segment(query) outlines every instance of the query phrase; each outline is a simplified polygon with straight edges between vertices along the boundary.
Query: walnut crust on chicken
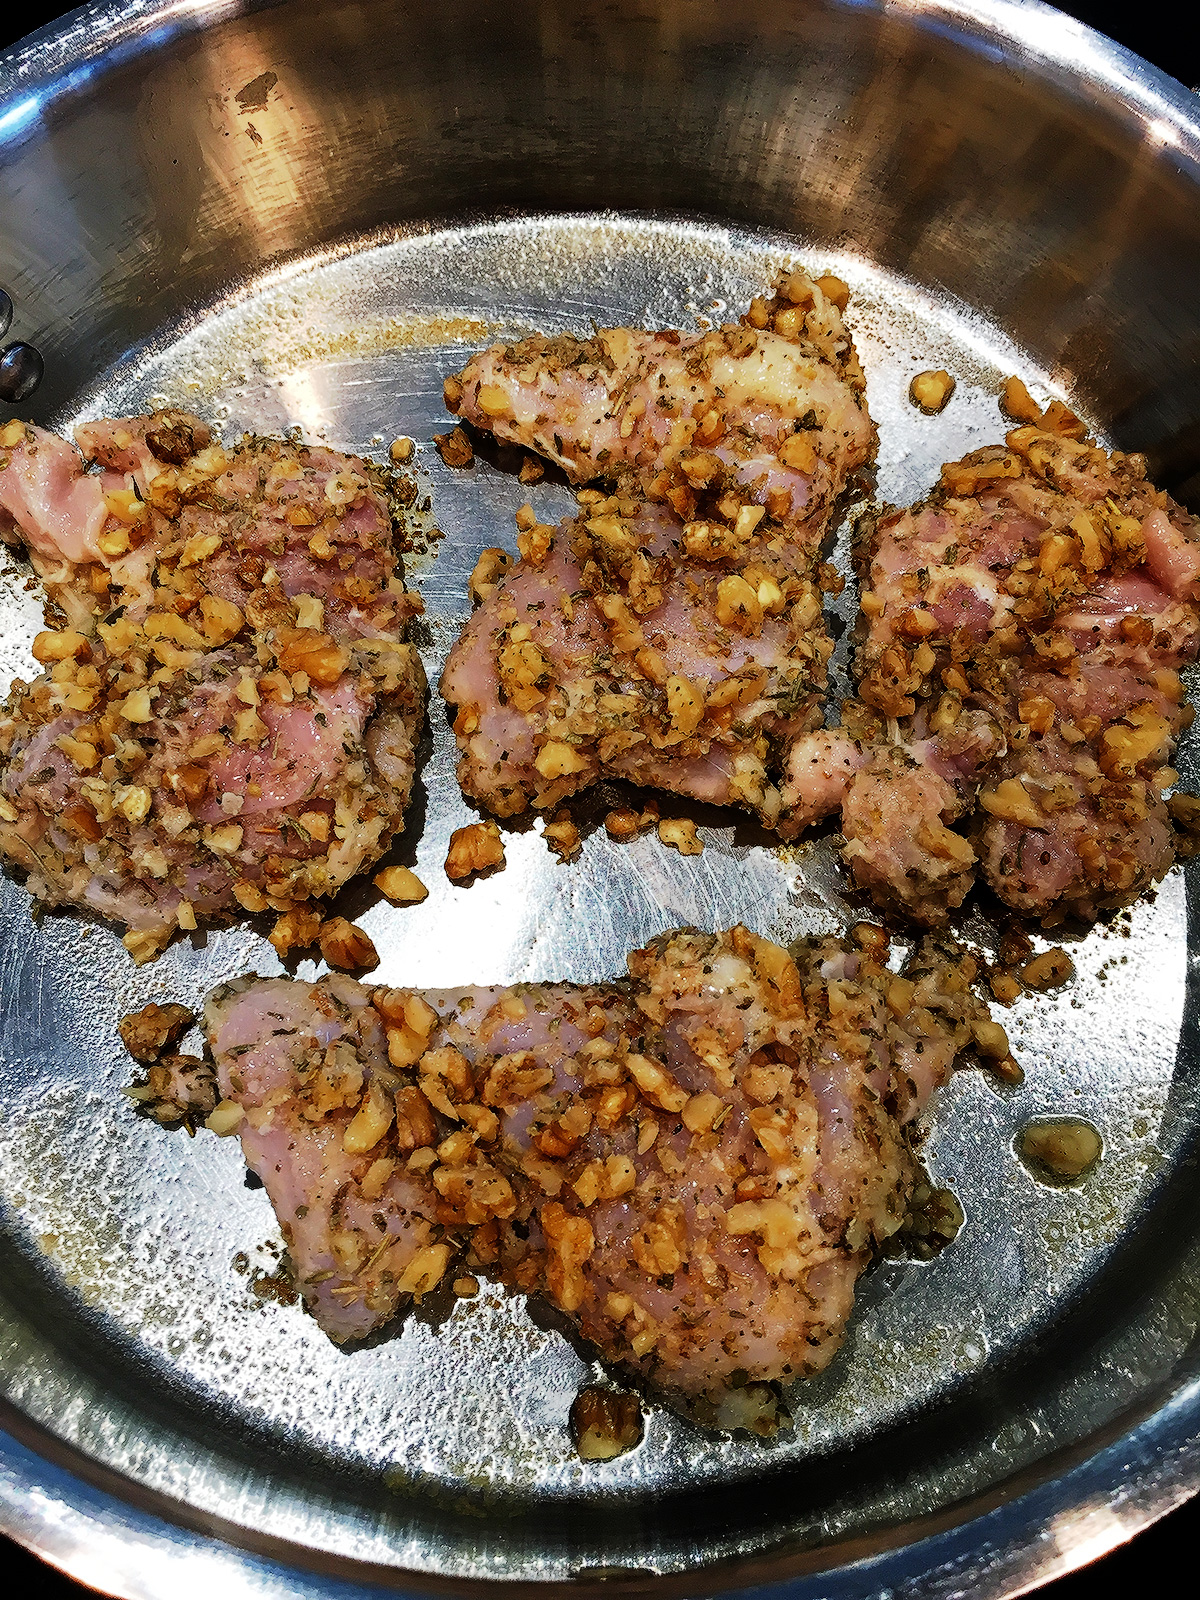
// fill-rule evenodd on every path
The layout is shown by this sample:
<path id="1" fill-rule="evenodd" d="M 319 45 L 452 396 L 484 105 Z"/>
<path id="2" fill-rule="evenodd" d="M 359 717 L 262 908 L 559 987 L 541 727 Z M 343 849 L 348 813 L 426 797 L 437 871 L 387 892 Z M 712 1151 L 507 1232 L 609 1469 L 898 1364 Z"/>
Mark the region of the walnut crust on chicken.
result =
<path id="1" fill-rule="evenodd" d="M 820 724 L 830 642 L 822 616 L 818 562 L 833 513 L 874 455 L 877 434 L 866 411 L 861 371 L 841 318 L 846 286 L 797 271 L 782 276 L 773 300 L 756 300 L 744 321 L 704 333 L 601 330 L 591 339 L 538 337 L 484 351 L 446 385 L 447 404 L 476 425 L 550 456 L 577 482 L 605 481 L 615 492 L 584 488 L 579 515 L 552 529 L 522 511 L 516 565 L 501 550 L 486 551 L 471 584 L 480 607 L 449 656 L 440 691 L 455 708 L 462 788 L 501 817 L 553 805 L 604 776 L 620 776 L 711 802 L 743 804 L 785 834 L 793 833 L 778 785 L 791 740 Z"/>
<path id="2" fill-rule="evenodd" d="M 797 742 L 785 795 L 815 815 L 841 805 L 851 873 L 879 902 L 931 923 L 962 902 L 978 872 L 1009 908 L 1052 925 L 1067 914 L 1086 920 L 1133 901 L 1164 873 L 1174 860 L 1172 828 L 1162 794 L 1177 778 L 1168 764 L 1177 738 L 1193 719 L 1178 674 L 1200 649 L 1200 523 L 1147 479 L 1144 458 L 1100 449 L 1061 405 L 992 446 L 944 467 L 938 488 L 923 504 L 879 518 L 862 547 L 864 637 L 858 659 L 861 703 L 843 707 L 843 727 Z"/>
<path id="3" fill-rule="evenodd" d="M 424 715 L 424 673 L 404 629 L 421 602 L 404 588 L 393 542 L 394 492 L 389 479 L 369 462 L 298 442 L 248 436 L 226 452 L 195 417 L 172 412 L 87 424 L 76 431 L 86 456 L 103 467 L 93 474 L 66 441 L 21 423 L 0 431 L 0 520 L 7 514 L 7 538 L 28 544 L 69 627 L 39 634 L 33 652 L 48 670 L 31 684 L 17 679 L 0 714 L 0 854 L 27 872 L 30 891 L 46 903 L 84 905 L 129 928 L 124 942 L 136 959 L 150 959 L 178 929 L 329 895 L 380 855 L 401 826 L 413 778 L 414 742 Z"/>
<path id="4" fill-rule="evenodd" d="M 901 977 L 879 963 L 887 948 L 880 929 L 874 955 L 824 939 L 791 954 L 740 926 L 719 936 L 683 929 L 630 956 L 628 982 L 578 987 L 552 984 L 423 993 L 369 989 L 341 976 L 311 984 L 246 977 L 211 994 L 203 1018 L 223 1096 L 208 1125 L 241 1136 L 247 1161 L 265 1184 L 290 1249 L 296 1282 L 318 1324 L 337 1342 L 364 1336 L 446 1277 L 459 1253 L 516 1289 L 546 1296 L 604 1356 L 664 1391 L 707 1404 L 707 1419 L 739 1426 L 742 1385 L 811 1375 L 829 1363 L 842 1338 L 857 1278 L 878 1246 L 901 1228 L 919 1173 L 907 1129 L 966 1047 L 994 1055 L 1007 1042 L 970 990 L 976 964 L 952 948 L 924 947 Z"/>

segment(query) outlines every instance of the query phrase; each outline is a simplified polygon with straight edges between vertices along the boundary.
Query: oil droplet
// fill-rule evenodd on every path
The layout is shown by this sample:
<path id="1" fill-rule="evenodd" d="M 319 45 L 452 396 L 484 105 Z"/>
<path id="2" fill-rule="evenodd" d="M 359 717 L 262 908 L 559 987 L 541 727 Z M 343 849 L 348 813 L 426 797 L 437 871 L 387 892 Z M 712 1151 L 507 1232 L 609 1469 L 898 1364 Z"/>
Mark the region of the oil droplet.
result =
<path id="1" fill-rule="evenodd" d="M 1039 1119 L 1028 1122 L 1018 1133 L 1014 1142 L 1015 1151 L 1026 1167 L 1039 1182 L 1058 1187 L 1079 1182 L 1093 1170 L 1102 1155 L 1103 1143 L 1099 1130 L 1081 1118 L 1064 1117 Z"/>

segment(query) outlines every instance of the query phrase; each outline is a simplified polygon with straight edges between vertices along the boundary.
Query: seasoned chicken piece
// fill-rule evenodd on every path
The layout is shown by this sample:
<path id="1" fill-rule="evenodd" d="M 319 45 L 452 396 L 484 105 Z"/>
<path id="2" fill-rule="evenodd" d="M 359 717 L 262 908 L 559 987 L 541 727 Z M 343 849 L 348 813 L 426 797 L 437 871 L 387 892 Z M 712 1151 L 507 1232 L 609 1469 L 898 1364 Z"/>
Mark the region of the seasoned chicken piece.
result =
<path id="1" fill-rule="evenodd" d="M 842 1337 L 857 1278 L 878 1245 L 900 1229 L 918 1174 L 906 1129 L 974 1036 L 995 1056 L 1001 1034 L 969 991 L 975 963 L 955 952 L 924 949 L 904 977 L 829 940 L 804 949 L 799 959 L 741 927 L 719 936 L 681 930 L 630 956 L 628 982 L 594 986 L 523 985 L 507 990 L 371 991 L 340 977 L 311 984 L 247 979 L 214 992 L 204 1016 L 223 1096 L 211 1125 L 241 1132 L 248 1160 L 266 1184 L 291 1250 L 297 1281 L 317 1321 L 335 1340 L 364 1335 L 448 1273 L 457 1250 L 513 1287 L 547 1296 L 606 1357 L 730 1427 L 745 1421 L 745 1385 L 809 1375 L 829 1363 Z"/>
<path id="2" fill-rule="evenodd" d="M 424 676 L 404 627 L 420 606 L 398 577 L 388 483 L 375 467 L 324 448 L 248 437 L 230 453 L 213 443 L 202 423 L 179 412 L 90 424 L 79 433 L 105 473 L 75 476 L 77 486 L 106 482 L 109 467 L 126 473 L 120 490 L 102 490 L 102 521 L 78 487 L 48 511 L 45 460 L 66 481 L 62 441 L 23 429 L 0 469 L 0 489 L 18 532 L 47 564 L 59 552 L 52 588 L 77 627 L 39 634 L 33 653 L 49 670 L 30 685 L 17 679 L 0 714 L 0 853 L 28 872 L 30 891 L 50 904 L 83 904 L 130 929 L 125 941 L 137 960 L 156 955 L 176 928 L 327 895 L 380 855 L 401 825 L 412 781 L 414 740 L 423 716 Z M 103 621 L 87 613 L 103 604 Z"/>
<path id="3" fill-rule="evenodd" d="M 744 507 L 762 507 L 772 520 L 771 538 L 793 568 L 809 568 L 824 539 L 831 507 L 875 452 L 877 432 L 866 410 L 864 379 L 841 315 L 847 287 L 831 276 L 814 280 L 801 269 L 780 275 L 772 300 L 756 300 L 743 322 L 704 332 L 650 331 L 626 328 L 599 330 L 587 341 L 567 333 L 490 347 L 445 383 L 447 407 L 501 439 L 525 445 L 559 464 L 577 484 L 598 480 L 622 484 L 670 505 L 682 521 L 714 520 L 743 541 Z"/>
<path id="4" fill-rule="evenodd" d="M 833 509 L 875 450 L 875 430 L 865 409 L 861 373 L 840 317 L 845 285 L 797 272 L 784 276 L 772 302 L 756 301 L 745 321 L 705 334 L 608 329 L 587 342 L 565 335 L 488 349 L 446 384 L 448 403 L 477 424 L 549 454 L 577 480 L 607 479 L 618 492 L 583 489 L 581 513 L 555 530 L 519 515 L 521 560 L 511 570 L 502 552 L 487 551 L 471 587 L 481 606 L 450 655 L 440 689 L 457 711 L 461 785 L 501 817 L 548 806 L 610 774 L 717 803 L 742 803 L 786 835 L 794 831 L 780 805 L 779 783 L 792 739 L 819 725 L 831 643 L 825 631 L 816 568 Z"/>
<path id="5" fill-rule="evenodd" d="M 439 688 L 457 711 L 454 727 L 462 752 L 458 778 L 465 792 L 502 817 L 553 805 L 604 776 L 619 776 L 709 802 L 743 804 L 774 826 L 780 815 L 775 777 L 790 739 L 819 722 L 830 644 L 821 622 L 820 593 L 813 580 L 788 573 L 759 535 L 748 540 L 740 570 L 689 556 L 686 532 L 666 508 L 622 497 L 598 498 L 556 529 L 536 525 L 520 538 L 526 554 L 472 617 L 450 654 Z"/>
<path id="6" fill-rule="evenodd" d="M 879 520 L 864 553 L 864 640 L 859 659 L 861 705 L 845 708 L 846 727 L 795 746 L 783 802 L 832 809 L 841 803 L 853 876 L 880 900 L 930 921 L 963 899 L 978 860 L 984 879 L 1010 908 L 1050 923 L 1068 914 L 1091 920 L 1103 910 L 1127 904 L 1161 876 L 1173 861 L 1172 832 L 1161 793 L 1176 777 L 1169 763 L 1176 739 L 1192 718 L 1178 674 L 1200 650 L 1200 524 L 1146 479 L 1143 458 L 1097 448 L 1063 407 L 943 470 L 941 482 L 927 502 Z M 897 848 L 889 810 L 921 819 L 909 833 L 920 858 Z M 874 786 L 877 830 L 862 832 L 863 790 Z M 969 817 L 969 839 L 937 827 Z"/>

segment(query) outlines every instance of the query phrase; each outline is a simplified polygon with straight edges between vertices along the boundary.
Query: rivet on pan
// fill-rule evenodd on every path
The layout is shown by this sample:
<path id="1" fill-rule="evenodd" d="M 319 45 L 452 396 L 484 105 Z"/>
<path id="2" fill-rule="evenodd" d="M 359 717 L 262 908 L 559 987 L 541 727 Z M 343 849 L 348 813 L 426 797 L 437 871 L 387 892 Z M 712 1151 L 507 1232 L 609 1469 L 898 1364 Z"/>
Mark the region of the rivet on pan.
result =
<path id="1" fill-rule="evenodd" d="M 33 394 L 38 387 L 44 374 L 44 361 L 38 350 L 31 344 L 21 341 L 16 341 L 6 347 L 0 354 L 0 399 L 9 404 L 19 404 Z M 4 320 L 2 303 L 0 305 L 0 321 Z"/>

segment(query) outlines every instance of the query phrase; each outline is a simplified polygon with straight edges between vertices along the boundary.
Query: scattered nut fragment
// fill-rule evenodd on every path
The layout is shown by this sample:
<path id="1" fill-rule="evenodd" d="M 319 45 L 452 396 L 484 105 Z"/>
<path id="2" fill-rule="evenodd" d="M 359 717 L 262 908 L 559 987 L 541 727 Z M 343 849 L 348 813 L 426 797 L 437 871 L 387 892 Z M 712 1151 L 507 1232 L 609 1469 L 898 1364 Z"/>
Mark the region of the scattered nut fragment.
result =
<path id="1" fill-rule="evenodd" d="M 531 455 L 527 455 L 522 464 L 518 476 L 520 483 L 532 483 L 540 481 L 544 477 L 545 469 L 543 463 Z"/>
<path id="2" fill-rule="evenodd" d="M 1056 399 L 1051 401 L 1046 407 L 1041 425 L 1044 430 L 1055 433 L 1062 437 L 1072 439 L 1081 439 L 1087 436 L 1086 426 L 1076 414 L 1061 401 Z"/>
<path id="3" fill-rule="evenodd" d="M 448 434 L 434 435 L 434 443 L 445 464 L 453 468 L 463 468 L 471 466 L 474 461 L 474 454 L 470 439 L 461 426 L 457 426 Z"/>
<path id="4" fill-rule="evenodd" d="M 503 868 L 505 861 L 504 847 L 497 823 L 486 820 L 453 831 L 445 864 L 446 876 L 456 881 L 490 868 Z"/>
<path id="5" fill-rule="evenodd" d="M 848 285 L 841 279 L 833 274 L 824 274 L 816 279 L 816 284 L 821 290 L 829 301 L 839 310 L 844 311 L 848 303 L 850 291 Z"/>
<path id="6" fill-rule="evenodd" d="M 694 822 L 688 819 L 662 819 L 658 825 L 658 836 L 663 844 L 677 849 L 681 855 L 689 856 L 700 855 L 703 851 L 703 843 L 697 836 Z"/>
<path id="7" fill-rule="evenodd" d="M 604 819 L 604 825 L 609 837 L 618 842 L 627 842 L 656 824 L 659 819 L 659 809 L 655 802 L 647 801 L 643 810 L 639 812 L 630 808 L 617 808 L 609 812 Z"/>
<path id="8" fill-rule="evenodd" d="M 956 380 L 944 369 L 922 371 L 912 378 L 909 388 L 909 400 L 927 415 L 938 414 L 944 409 L 956 387 Z"/>
<path id="9" fill-rule="evenodd" d="M 282 960 L 294 949 L 309 947 L 315 943 L 321 930 L 321 918 L 317 912 L 307 907 L 293 906 L 278 918 L 268 938 Z"/>
<path id="10" fill-rule="evenodd" d="M 568 861 L 580 852 L 582 843 L 578 828 L 567 812 L 560 810 L 544 828 L 543 836 L 551 850 L 555 852 L 563 863 Z"/>
<path id="11" fill-rule="evenodd" d="M 1023 991 L 1020 982 L 1009 972 L 1003 969 L 996 969 L 989 974 L 989 987 L 994 998 L 1001 1004 L 1010 1005 L 1018 998 Z"/>
<path id="12" fill-rule="evenodd" d="M 1041 422 L 1043 417 L 1042 410 L 1033 399 L 1023 381 L 1012 375 L 1006 381 L 1000 396 L 1000 408 L 1009 419 L 1016 422 L 1035 425 Z"/>
<path id="13" fill-rule="evenodd" d="M 1007 1035 L 1001 1025 L 986 1017 L 972 1022 L 973 1041 L 982 1063 L 1002 1081 L 1011 1084 L 1017 1084 L 1023 1081 L 1024 1073 L 1012 1055 Z"/>
<path id="14" fill-rule="evenodd" d="M 414 442 L 410 437 L 401 436 L 394 439 L 389 448 L 389 454 L 393 462 L 401 463 L 410 459 L 415 448 Z"/>
<path id="15" fill-rule="evenodd" d="M 514 562 L 512 555 L 500 547 L 488 547 L 482 551 L 471 573 L 468 584 L 469 593 L 473 605 L 478 606 L 490 598 L 500 586 Z"/>
<path id="16" fill-rule="evenodd" d="M 1019 970 L 1021 981 L 1032 990 L 1045 990 L 1060 986 L 1074 976 L 1075 968 L 1070 956 L 1060 947 L 1055 947 L 1027 961 Z"/>
<path id="17" fill-rule="evenodd" d="M 177 1003 L 170 1003 L 164 1006 L 151 1002 L 137 1012 L 126 1015 L 118 1025 L 118 1032 L 129 1053 L 139 1062 L 148 1063 L 154 1061 L 170 1046 L 174 1044 L 194 1019 L 194 1015 L 187 1007 Z"/>
<path id="18" fill-rule="evenodd" d="M 348 971 L 374 969 L 380 962 L 374 943 L 363 930 L 342 917 L 333 917 L 320 926 L 319 945 L 323 958 L 331 967 Z"/>
<path id="19" fill-rule="evenodd" d="M 122 936 L 122 942 L 135 964 L 139 966 L 156 959 L 169 941 L 172 930 L 159 930 L 131 929 Z"/>
<path id="20" fill-rule="evenodd" d="M 637 1446 L 642 1440 L 644 1427 L 640 1404 L 636 1395 L 592 1386 L 581 1390 L 574 1400 L 570 1412 L 570 1429 L 577 1452 L 581 1459 L 591 1461 L 611 1460 Z"/>
<path id="21" fill-rule="evenodd" d="M 1099 1161 L 1103 1148 L 1102 1136 L 1090 1123 L 1078 1118 L 1056 1118 L 1031 1121 L 1020 1130 L 1014 1143 L 1017 1154 L 1026 1166 L 1042 1181 L 1054 1184 L 1072 1183 L 1087 1175 Z"/>
<path id="22" fill-rule="evenodd" d="M 453 1292 L 457 1298 L 472 1298 L 478 1295 L 480 1287 L 478 1279 L 472 1275 L 467 1275 L 455 1279 L 452 1285 Z"/>
<path id="23" fill-rule="evenodd" d="M 397 865 L 384 868 L 374 876 L 373 883 L 392 902 L 400 904 L 420 903 L 428 896 L 428 889 L 418 877 L 407 867 Z"/>

